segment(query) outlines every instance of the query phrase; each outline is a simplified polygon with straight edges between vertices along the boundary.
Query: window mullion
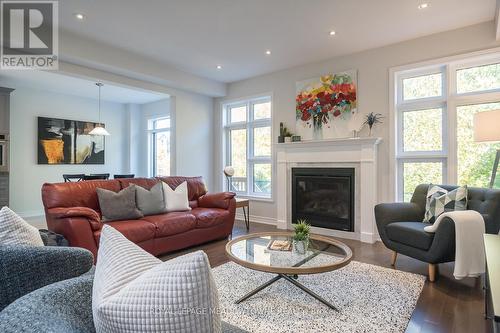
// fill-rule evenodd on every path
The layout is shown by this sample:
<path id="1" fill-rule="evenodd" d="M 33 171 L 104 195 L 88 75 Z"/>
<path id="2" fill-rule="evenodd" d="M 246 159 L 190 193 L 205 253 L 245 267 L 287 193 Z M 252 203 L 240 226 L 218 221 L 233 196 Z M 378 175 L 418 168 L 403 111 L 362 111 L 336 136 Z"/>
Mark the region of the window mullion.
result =
<path id="1" fill-rule="evenodd" d="M 253 118 L 253 113 L 251 109 L 251 104 L 249 101 L 247 104 L 248 116 L 247 114 L 248 120 L 246 129 L 247 133 L 247 189 L 247 195 L 250 195 L 254 192 L 251 190 L 253 182 L 253 166 L 251 161 L 253 160 L 253 154 L 254 150 L 253 143 L 254 142 L 253 133 L 251 122 Z"/>

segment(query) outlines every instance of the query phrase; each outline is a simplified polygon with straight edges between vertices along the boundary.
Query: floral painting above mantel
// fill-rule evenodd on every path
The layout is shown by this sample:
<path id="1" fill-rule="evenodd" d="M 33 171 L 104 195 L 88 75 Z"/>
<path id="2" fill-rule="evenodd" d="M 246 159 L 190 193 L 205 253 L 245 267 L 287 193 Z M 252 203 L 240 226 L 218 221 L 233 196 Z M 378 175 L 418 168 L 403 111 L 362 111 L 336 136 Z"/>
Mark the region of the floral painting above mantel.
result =
<path id="1" fill-rule="evenodd" d="M 350 137 L 352 131 L 350 123 L 357 110 L 357 77 L 355 70 L 335 74 L 331 74 L 308 80 L 296 82 L 296 134 L 301 136 L 303 140 L 314 140 L 340 138 Z"/>

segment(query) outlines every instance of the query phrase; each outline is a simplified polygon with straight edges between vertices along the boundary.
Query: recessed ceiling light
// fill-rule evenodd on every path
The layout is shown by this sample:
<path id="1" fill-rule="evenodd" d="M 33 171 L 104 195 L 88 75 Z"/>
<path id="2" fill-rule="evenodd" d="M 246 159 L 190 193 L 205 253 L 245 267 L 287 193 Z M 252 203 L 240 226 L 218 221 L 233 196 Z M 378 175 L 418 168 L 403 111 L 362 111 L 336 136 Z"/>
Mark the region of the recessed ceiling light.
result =
<path id="1" fill-rule="evenodd" d="M 429 4 L 427 3 L 420 3 L 422 4 L 418 5 L 418 9 L 425 9 L 429 7 Z"/>
<path id="2" fill-rule="evenodd" d="M 332 36 L 336 35 L 336 32 L 332 30 L 332 31 L 329 32 L 330 36 Z"/>
<path id="3" fill-rule="evenodd" d="M 216 67 L 218 70 L 222 69 L 222 66 L 221 65 L 217 65 Z"/>
<path id="4" fill-rule="evenodd" d="M 84 20 L 85 19 L 85 15 L 81 13 L 75 13 L 74 15 L 76 19 L 80 20 Z"/>
<path id="5" fill-rule="evenodd" d="M 271 51 L 270 50 L 266 50 L 265 54 L 266 52 L 266 55 L 271 55 Z"/>

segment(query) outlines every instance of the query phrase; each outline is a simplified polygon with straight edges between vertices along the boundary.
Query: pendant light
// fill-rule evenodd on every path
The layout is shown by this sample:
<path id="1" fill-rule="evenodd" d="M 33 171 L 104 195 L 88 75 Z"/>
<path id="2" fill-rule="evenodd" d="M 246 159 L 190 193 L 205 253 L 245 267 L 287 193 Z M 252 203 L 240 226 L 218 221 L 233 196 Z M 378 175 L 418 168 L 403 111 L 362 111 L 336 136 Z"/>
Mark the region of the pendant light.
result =
<path id="1" fill-rule="evenodd" d="M 101 121 L 101 88 L 103 84 L 99 82 L 95 84 L 97 85 L 99 90 L 98 101 L 98 102 L 99 122 L 95 128 L 89 132 L 90 135 L 103 136 L 108 136 L 110 135 L 108 131 L 103 127 L 100 125 Z"/>

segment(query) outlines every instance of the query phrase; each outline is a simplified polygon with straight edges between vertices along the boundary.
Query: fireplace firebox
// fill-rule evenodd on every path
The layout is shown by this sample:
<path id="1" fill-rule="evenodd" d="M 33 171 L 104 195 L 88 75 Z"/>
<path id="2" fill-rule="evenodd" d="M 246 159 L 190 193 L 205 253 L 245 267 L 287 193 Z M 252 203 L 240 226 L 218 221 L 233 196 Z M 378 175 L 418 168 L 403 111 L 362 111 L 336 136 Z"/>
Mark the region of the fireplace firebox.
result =
<path id="1" fill-rule="evenodd" d="M 355 172 L 354 168 L 292 168 L 292 222 L 295 223 L 299 220 L 304 219 L 313 226 L 317 227 L 354 232 L 354 182 Z"/>

